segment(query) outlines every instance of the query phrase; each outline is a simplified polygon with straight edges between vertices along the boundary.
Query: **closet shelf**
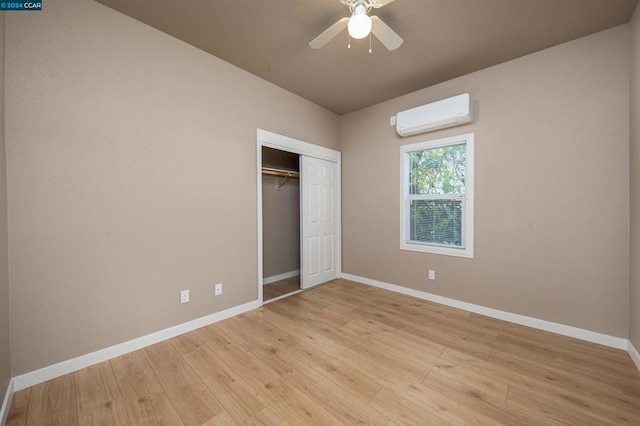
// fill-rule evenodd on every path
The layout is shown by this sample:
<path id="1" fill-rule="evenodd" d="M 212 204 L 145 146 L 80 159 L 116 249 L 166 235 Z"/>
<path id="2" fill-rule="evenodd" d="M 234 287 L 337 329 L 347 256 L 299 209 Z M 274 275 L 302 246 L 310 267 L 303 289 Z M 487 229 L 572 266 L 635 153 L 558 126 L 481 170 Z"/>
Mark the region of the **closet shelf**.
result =
<path id="1" fill-rule="evenodd" d="M 280 169 L 264 167 L 262 167 L 262 174 L 265 175 L 279 176 L 280 177 L 299 179 L 299 172 L 295 171 Z"/>

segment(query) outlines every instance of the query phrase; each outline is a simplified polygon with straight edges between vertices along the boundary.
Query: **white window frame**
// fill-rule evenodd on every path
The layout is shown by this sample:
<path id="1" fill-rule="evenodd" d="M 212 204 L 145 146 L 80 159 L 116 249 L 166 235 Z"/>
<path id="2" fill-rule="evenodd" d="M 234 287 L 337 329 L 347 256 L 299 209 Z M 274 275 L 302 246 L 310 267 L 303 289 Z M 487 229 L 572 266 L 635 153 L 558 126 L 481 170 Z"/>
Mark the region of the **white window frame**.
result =
<path id="1" fill-rule="evenodd" d="M 473 258 L 474 236 L 474 133 L 444 138 L 400 146 L 400 249 L 469 258 Z M 427 195 L 409 195 L 409 153 L 411 152 L 444 147 L 465 144 L 466 150 L 465 195 L 439 195 L 435 196 Z M 431 199 L 429 198 L 446 199 L 456 199 L 463 198 L 463 214 L 464 218 L 462 224 L 463 246 L 459 247 L 409 241 L 410 217 L 410 201 L 417 199 Z"/>

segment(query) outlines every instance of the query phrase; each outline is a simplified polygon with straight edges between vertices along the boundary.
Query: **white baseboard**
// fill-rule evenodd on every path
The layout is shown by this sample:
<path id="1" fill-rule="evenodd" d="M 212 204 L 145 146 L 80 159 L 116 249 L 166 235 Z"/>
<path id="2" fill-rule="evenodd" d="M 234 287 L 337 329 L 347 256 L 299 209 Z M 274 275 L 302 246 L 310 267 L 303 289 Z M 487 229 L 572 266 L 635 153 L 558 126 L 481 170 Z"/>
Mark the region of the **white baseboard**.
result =
<path id="1" fill-rule="evenodd" d="M 297 270 L 291 271 L 269 277 L 263 279 L 263 285 L 271 284 L 272 283 L 289 278 L 291 278 L 300 275 L 300 271 L 299 269 Z"/>
<path id="2" fill-rule="evenodd" d="M 6 392 L 4 398 L 2 405 L 0 409 L 0 425 L 5 425 L 7 420 L 12 401 L 14 392 L 14 379 L 11 379 Z"/>
<path id="3" fill-rule="evenodd" d="M 628 353 L 638 369 L 640 372 L 640 354 L 630 341 L 628 341 L 627 350 Z"/>
<path id="4" fill-rule="evenodd" d="M 180 335 L 257 308 L 263 305 L 258 300 L 231 308 L 147 335 L 84 355 L 49 366 L 13 378 L 14 390 L 18 391 L 87 367 L 143 348 Z"/>
<path id="5" fill-rule="evenodd" d="M 425 292 L 354 275 L 343 273 L 340 276 L 345 279 L 430 301 L 463 310 L 546 331 L 579 339 L 619 349 L 628 350 L 628 339 L 608 335 L 522 315 L 507 312 L 470 303 L 444 297 Z"/>

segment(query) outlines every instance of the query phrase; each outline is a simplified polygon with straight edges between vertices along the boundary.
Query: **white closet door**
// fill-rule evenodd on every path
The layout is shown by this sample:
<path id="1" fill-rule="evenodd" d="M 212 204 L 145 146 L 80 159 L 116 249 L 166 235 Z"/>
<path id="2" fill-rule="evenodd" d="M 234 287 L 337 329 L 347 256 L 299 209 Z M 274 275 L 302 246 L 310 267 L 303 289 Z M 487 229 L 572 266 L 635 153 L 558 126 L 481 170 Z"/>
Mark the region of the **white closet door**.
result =
<path id="1" fill-rule="evenodd" d="M 337 163 L 302 155 L 301 160 L 301 174 L 302 238 L 302 267 L 301 282 L 302 288 L 308 288 L 337 278 L 337 236 Z"/>

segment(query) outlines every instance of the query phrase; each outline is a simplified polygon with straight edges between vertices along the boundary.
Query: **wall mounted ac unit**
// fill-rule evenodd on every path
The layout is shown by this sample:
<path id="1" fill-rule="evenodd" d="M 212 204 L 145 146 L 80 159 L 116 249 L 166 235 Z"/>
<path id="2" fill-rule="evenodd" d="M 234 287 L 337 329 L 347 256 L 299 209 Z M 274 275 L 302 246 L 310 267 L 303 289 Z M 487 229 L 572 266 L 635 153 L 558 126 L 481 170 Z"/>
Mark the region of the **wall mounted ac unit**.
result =
<path id="1" fill-rule="evenodd" d="M 399 135 L 403 137 L 459 125 L 473 122 L 471 98 L 468 92 L 460 95 L 421 106 L 404 111 L 398 113 L 396 119 L 396 130 Z"/>

